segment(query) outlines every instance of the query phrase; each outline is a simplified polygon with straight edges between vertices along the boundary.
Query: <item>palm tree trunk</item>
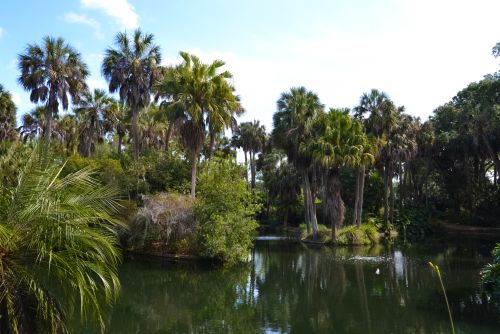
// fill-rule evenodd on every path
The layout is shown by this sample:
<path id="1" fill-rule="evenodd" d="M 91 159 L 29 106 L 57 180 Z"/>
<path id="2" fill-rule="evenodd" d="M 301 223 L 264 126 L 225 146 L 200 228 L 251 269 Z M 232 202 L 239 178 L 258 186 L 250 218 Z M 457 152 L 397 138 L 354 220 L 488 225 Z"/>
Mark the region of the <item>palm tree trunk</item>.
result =
<path id="1" fill-rule="evenodd" d="M 0 333 L 4 334 L 10 334 L 11 332 L 9 320 L 9 316 L 6 297 L 5 299 L 5 296 L 0 302 Z"/>
<path id="2" fill-rule="evenodd" d="M 356 177 L 355 194 L 355 198 L 353 212 L 353 225 L 355 225 L 359 227 L 358 210 L 359 202 L 359 192 L 360 188 L 359 171 L 359 167 L 356 172 Z"/>
<path id="3" fill-rule="evenodd" d="M 169 153 L 168 152 L 168 149 L 171 136 L 173 129 L 173 122 L 169 122 L 165 139 L 165 152 Z"/>
<path id="4" fill-rule="evenodd" d="M 393 224 L 394 222 L 394 214 L 395 196 L 393 183 L 392 176 L 389 181 L 390 197 L 390 211 L 389 209 L 390 215 L 390 223 Z"/>
<path id="5" fill-rule="evenodd" d="M 361 226 L 362 222 L 363 201 L 364 193 L 365 166 L 362 166 L 358 168 L 357 173 L 357 180 L 356 195 L 357 197 L 355 201 L 355 206 L 354 210 L 355 214 L 355 225 L 359 227 Z"/>
<path id="6" fill-rule="evenodd" d="M 255 155 L 255 151 L 251 150 L 250 153 L 251 174 L 251 188 L 254 189 L 256 184 L 256 172 Z"/>
<path id="7" fill-rule="evenodd" d="M 331 220 L 332 238 L 333 242 L 336 242 L 337 229 L 343 225 L 345 212 L 345 206 L 343 201 L 341 197 L 341 184 L 339 172 L 338 168 L 333 168 L 330 172 L 328 176 L 328 190 L 329 194 L 328 199 L 328 206 L 330 210 L 329 215 Z"/>
<path id="8" fill-rule="evenodd" d="M 314 203 L 312 197 L 311 187 L 308 173 L 305 168 L 303 172 L 304 190 L 304 197 L 306 216 L 306 223 L 308 227 L 308 235 L 312 229 L 313 239 L 316 239 L 318 230 L 318 228 L 315 210 Z"/>
<path id="9" fill-rule="evenodd" d="M 389 191 L 388 193 L 389 187 L 389 170 L 387 162 L 384 168 L 384 227 L 387 233 L 389 229 L 388 221 L 389 209 Z"/>
<path id="10" fill-rule="evenodd" d="M 50 141 L 52 133 L 53 121 L 53 115 L 54 111 L 49 107 L 47 105 L 46 110 L 46 119 L 44 132 L 44 136 L 47 141 Z"/>
<path id="11" fill-rule="evenodd" d="M 118 135 L 118 144 L 117 151 L 118 155 L 121 155 L 122 151 L 122 145 L 123 139 L 123 135 L 119 134 Z"/>
<path id="12" fill-rule="evenodd" d="M 248 186 L 248 165 L 247 152 L 248 151 L 244 150 L 244 154 L 245 170 L 245 180 L 247 184 L 247 188 Z"/>
<path id="13" fill-rule="evenodd" d="M 198 152 L 194 153 L 192 157 L 191 176 L 191 196 L 194 200 L 195 197 L 196 191 L 196 185 L 197 165 L 197 158 Z"/>
<path id="14" fill-rule="evenodd" d="M 137 161 L 139 157 L 139 153 L 140 147 L 138 132 L 138 116 L 139 110 L 137 106 L 134 106 L 132 112 L 132 135 L 134 143 L 134 160 Z"/>
<path id="15" fill-rule="evenodd" d="M 209 145 L 207 157 L 208 159 L 212 159 L 211 158 L 213 154 L 215 143 L 215 135 L 211 132 L 210 131 L 209 138 Z"/>

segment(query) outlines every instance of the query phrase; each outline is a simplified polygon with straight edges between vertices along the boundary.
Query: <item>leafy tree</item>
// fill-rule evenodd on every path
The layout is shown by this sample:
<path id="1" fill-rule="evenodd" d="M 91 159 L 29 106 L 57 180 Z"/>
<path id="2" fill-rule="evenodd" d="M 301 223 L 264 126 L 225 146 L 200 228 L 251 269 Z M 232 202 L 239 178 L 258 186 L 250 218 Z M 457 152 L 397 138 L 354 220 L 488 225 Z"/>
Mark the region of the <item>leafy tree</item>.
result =
<path id="1" fill-rule="evenodd" d="M 113 228 L 119 224 L 111 216 L 119 208 L 114 189 L 101 186 L 92 176 L 92 172 L 87 168 L 62 177 L 63 166 L 42 146 L 38 146 L 18 170 L 15 180 L 6 178 L 7 173 L 2 173 L 2 185 L 4 189 L 0 196 L 0 276 L 0 332 L 5 333 L 70 333 L 69 321 L 70 312 L 76 305 L 84 319 L 95 319 L 104 330 L 104 307 L 116 299 L 120 286 L 117 273 L 120 256 L 117 237 Z M 9 154 L 0 161 L 0 168 L 5 171 L 18 161 L 15 154 Z"/>
<path id="2" fill-rule="evenodd" d="M 125 102 L 130 106 L 132 115 L 132 137 L 134 141 L 134 160 L 138 160 L 140 148 L 139 131 L 139 112 L 150 103 L 151 97 L 151 88 L 155 81 L 159 80 L 161 72 L 159 66 L 161 62 L 161 54 L 160 47 L 154 43 L 154 36 L 151 34 L 144 34 L 140 29 L 136 29 L 131 37 L 125 32 L 118 33 L 115 38 L 116 49 L 110 47 L 106 50 L 102 65 L 102 72 L 105 78 L 109 83 L 109 91 L 112 93 L 118 92 L 121 100 Z"/>
<path id="3" fill-rule="evenodd" d="M 313 160 L 310 153 L 305 150 L 300 150 L 300 147 L 307 144 L 313 134 L 313 125 L 316 121 L 317 117 L 322 113 L 324 107 L 321 103 L 317 95 L 303 87 L 291 88 L 289 92 L 283 93 L 277 103 L 277 111 L 273 116 L 273 122 L 274 128 L 272 134 L 272 139 L 277 147 L 283 149 L 286 153 L 289 160 L 301 174 L 303 183 L 305 218 L 308 234 L 312 228 L 313 237 L 316 237 L 318 229 L 314 199 L 311 189 L 310 174 Z"/>
<path id="4" fill-rule="evenodd" d="M 195 198 L 198 157 L 208 132 L 210 138 L 210 150 L 212 149 L 216 135 L 235 124 L 235 117 L 243 111 L 239 102 L 239 98 L 234 94 L 234 89 L 227 80 L 233 77 L 228 71 L 221 71 L 221 67 L 225 65 L 224 61 L 217 60 L 210 64 L 203 64 L 197 56 L 182 52 L 183 63 L 172 68 L 165 69 L 162 81 L 155 85 L 155 90 L 159 96 L 165 99 L 164 107 L 171 111 L 170 122 L 179 126 L 182 140 L 184 147 L 191 157 L 192 170 L 191 195 Z"/>
<path id="5" fill-rule="evenodd" d="M 80 142 L 78 146 L 79 153 L 83 156 L 88 157 L 95 149 L 96 144 L 103 141 L 106 133 L 110 131 L 113 125 L 108 122 L 111 117 L 113 104 L 115 103 L 113 99 L 107 95 L 105 91 L 100 89 L 94 89 L 94 92 L 84 92 L 78 106 L 74 111 L 77 117 L 79 129 L 79 134 Z"/>
<path id="6" fill-rule="evenodd" d="M 14 102 L 13 102 L 11 94 L 7 91 L 6 91 L 2 85 L 0 85 L 0 142 L 3 142 L 13 137 L 14 132 L 16 124 L 16 112 L 17 108 Z"/>
<path id="7" fill-rule="evenodd" d="M 30 100 L 35 103 L 45 103 L 45 128 L 43 129 L 45 138 L 50 139 L 52 135 L 53 120 L 58 114 L 60 103 L 65 111 L 69 106 L 69 101 L 68 94 L 71 98 L 73 103 L 76 104 L 80 101 L 80 94 L 88 88 L 85 80 L 89 74 L 86 64 L 82 61 L 81 56 L 78 52 L 61 38 L 55 38 L 48 36 L 43 39 L 42 45 L 34 44 L 29 44 L 24 53 L 19 55 L 18 60 L 18 65 L 21 72 L 18 80 L 22 87 L 26 90 L 31 92 L 30 96 Z"/>
<path id="8" fill-rule="evenodd" d="M 229 160 L 215 158 L 205 164 L 205 168 L 200 177 L 199 197 L 195 206 L 195 217 L 199 221 L 201 241 L 206 256 L 219 258 L 228 265 L 247 260 L 251 248 L 253 244 L 253 235 L 258 225 L 253 217 L 257 209 L 256 205 L 252 201 L 252 197 L 246 186 L 245 182 L 241 177 L 241 167 Z"/>
<path id="9" fill-rule="evenodd" d="M 238 138 L 241 143 L 241 148 L 243 149 L 245 156 L 245 166 L 247 163 L 246 157 L 247 151 L 249 154 L 250 161 L 251 183 L 251 189 L 255 188 L 256 178 L 256 154 L 260 152 L 265 144 L 267 138 L 265 128 L 259 121 L 254 120 L 253 122 L 244 122 L 239 125 L 238 132 Z"/>
<path id="10" fill-rule="evenodd" d="M 326 207 L 327 215 L 331 223 L 332 229 L 332 239 L 336 241 L 336 230 L 342 226 L 344 219 L 345 206 L 341 196 L 341 191 L 340 168 L 347 166 L 352 167 L 373 162 L 374 158 L 372 154 L 366 148 L 369 144 L 361 122 L 353 120 L 349 115 L 349 110 L 330 109 L 328 113 L 321 114 L 313 126 L 313 135 L 310 141 L 300 146 L 300 151 L 311 152 L 313 158 L 322 168 L 324 175 L 325 198 L 323 198 Z"/>

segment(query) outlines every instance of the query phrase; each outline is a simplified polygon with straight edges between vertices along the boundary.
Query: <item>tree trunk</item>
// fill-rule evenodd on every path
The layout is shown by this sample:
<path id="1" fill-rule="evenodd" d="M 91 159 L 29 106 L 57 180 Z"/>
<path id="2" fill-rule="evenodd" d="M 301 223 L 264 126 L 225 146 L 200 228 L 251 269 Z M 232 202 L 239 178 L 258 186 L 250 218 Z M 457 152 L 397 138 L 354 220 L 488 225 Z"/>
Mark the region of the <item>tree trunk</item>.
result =
<path id="1" fill-rule="evenodd" d="M 331 220 L 332 238 L 333 242 L 336 242 L 337 229 L 343 225 L 345 212 L 345 206 L 343 201 L 341 197 L 341 184 L 339 172 L 338 168 L 334 168 L 329 172 L 328 177 L 328 198 L 329 216 Z"/>
<path id="2" fill-rule="evenodd" d="M 134 160 L 137 161 L 139 157 L 139 150 L 140 150 L 138 134 L 138 119 L 139 109 L 135 106 L 132 111 L 133 114 L 132 119 L 132 135 L 134 143 Z"/>
<path id="3" fill-rule="evenodd" d="M 495 168 L 498 172 L 500 169 L 500 161 L 498 155 L 493 149 L 487 138 L 483 133 L 482 136 L 482 137 L 486 147 L 489 155 L 493 162 L 495 166 Z"/>
<path id="4" fill-rule="evenodd" d="M 48 141 L 50 141 L 52 135 L 53 121 L 53 116 L 54 110 L 47 106 L 45 114 L 46 114 L 46 119 L 44 133 L 44 138 Z"/>
<path id="5" fill-rule="evenodd" d="M 169 122 L 166 134 L 165 141 L 165 152 L 169 153 L 168 152 L 169 144 L 173 129 L 173 122 Z"/>
<path id="6" fill-rule="evenodd" d="M 122 145 L 123 139 L 123 135 L 119 134 L 118 135 L 118 144 L 117 151 L 118 155 L 121 155 L 122 151 Z"/>
<path id="7" fill-rule="evenodd" d="M 191 196 L 194 200 L 195 197 L 196 191 L 196 186 L 197 166 L 197 158 L 198 152 L 194 153 L 192 157 L 191 176 Z"/>
<path id="8" fill-rule="evenodd" d="M 358 168 L 357 173 L 356 196 L 355 200 L 354 215 L 354 224 L 358 227 L 360 227 L 362 223 L 363 199 L 364 195 L 364 186 L 365 172 L 365 168 L 366 167 L 362 166 Z"/>
<path id="9" fill-rule="evenodd" d="M 248 180 L 248 165 L 247 152 L 248 151 L 244 150 L 244 154 L 245 170 L 245 180 L 247 184 L 247 188 L 249 183 Z"/>
<path id="10" fill-rule="evenodd" d="M 251 188 L 254 189 L 256 184 L 256 170 L 255 155 L 255 151 L 251 150 L 250 153 L 251 174 Z"/>
<path id="11" fill-rule="evenodd" d="M 211 131 L 209 134 L 209 145 L 207 157 L 209 159 L 211 159 L 213 154 L 215 143 L 215 136 Z"/>
<path id="12" fill-rule="evenodd" d="M 283 222 L 284 227 L 287 227 L 288 225 L 288 220 L 289 210 L 287 205 L 285 208 Z"/>
<path id="13" fill-rule="evenodd" d="M 303 170 L 304 188 L 304 198 L 305 203 L 307 220 L 309 222 L 310 230 L 308 227 L 308 234 L 311 229 L 312 231 L 314 241 L 317 237 L 318 228 L 316 214 L 314 205 L 314 201 L 312 197 L 311 187 L 309 177 L 307 170 Z"/>
<path id="14" fill-rule="evenodd" d="M 390 214 L 390 218 L 389 220 L 391 224 L 394 224 L 394 212 L 395 196 L 394 192 L 393 181 L 392 176 L 389 181 L 390 197 L 390 211 L 389 209 Z"/>
<path id="15" fill-rule="evenodd" d="M 389 215 L 389 176 L 389 169 L 388 164 L 387 162 L 384 168 L 384 227 L 386 231 L 387 234 L 389 230 L 388 220 L 389 221 L 388 217 Z"/>

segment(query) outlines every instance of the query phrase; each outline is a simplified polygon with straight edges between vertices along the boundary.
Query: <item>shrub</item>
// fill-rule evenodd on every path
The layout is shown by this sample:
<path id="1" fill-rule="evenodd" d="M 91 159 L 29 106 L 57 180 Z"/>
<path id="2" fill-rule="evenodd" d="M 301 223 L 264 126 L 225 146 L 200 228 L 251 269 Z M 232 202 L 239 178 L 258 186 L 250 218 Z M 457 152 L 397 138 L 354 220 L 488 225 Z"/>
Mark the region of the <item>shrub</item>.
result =
<path id="1" fill-rule="evenodd" d="M 217 258 L 229 265 L 246 260 L 253 245 L 253 236 L 258 225 L 253 217 L 258 208 L 253 202 L 251 193 L 248 191 L 246 183 L 241 176 L 242 172 L 241 167 L 229 160 L 215 158 L 211 161 L 206 163 L 203 167 L 199 177 L 199 184 L 194 213 L 199 223 L 201 244 L 203 249 L 202 255 Z"/>
<path id="2" fill-rule="evenodd" d="M 346 226 L 338 230 L 337 235 L 337 245 L 366 245 L 375 244 L 379 242 L 379 233 L 377 229 L 374 225 L 368 224 L 363 224 L 359 227 L 352 225 Z"/>
<path id="3" fill-rule="evenodd" d="M 168 253 L 185 254 L 196 254 L 198 251 L 198 244 L 197 239 L 198 225 L 195 220 L 193 214 L 193 201 L 190 197 L 176 194 L 160 193 L 154 195 L 142 196 L 143 206 L 139 208 L 138 212 L 130 222 L 128 232 L 122 235 L 122 242 L 127 250 L 145 253 L 151 253 L 159 255 Z"/>
<path id="4" fill-rule="evenodd" d="M 483 282 L 488 284 L 492 286 L 495 290 L 500 290 L 500 243 L 497 243 L 492 252 L 493 262 L 486 265 L 481 272 Z"/>
<path id="5" fill-rule="evenodd" d="M 318 224 L 318 232 L 317 239 L 314 241 L 323 242 L 327 242 L 331 241 L 331 229 L 325 225 L 323 224 Z M 308 240 L 312 240 L 312 234 L 307 235 L 307 228 L 306 224 L 300 224 L 301 238 L 303 240 L 307 239 Z"/>

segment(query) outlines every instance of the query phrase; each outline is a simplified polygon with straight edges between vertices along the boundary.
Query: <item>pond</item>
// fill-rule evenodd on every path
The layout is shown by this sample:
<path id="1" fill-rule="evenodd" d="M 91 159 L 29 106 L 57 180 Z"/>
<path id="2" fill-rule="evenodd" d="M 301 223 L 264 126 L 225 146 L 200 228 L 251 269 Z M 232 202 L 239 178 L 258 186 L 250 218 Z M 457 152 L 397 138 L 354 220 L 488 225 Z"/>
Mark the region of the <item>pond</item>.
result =
<path id="1" fill-rule="evenodd" d="M 446 307 L 436 278 L 428 267 L 429 260 L 441 267 L 458 333 L 500 333 L 500 298 L 492 296 L 481 289 L 479 273 L 481 267 L 488 261 L 493 242 L 481 240 L 446 239 L 410 245 L 382 245 L 370 248 L 311 248 L 294 241 L 267 238 L 257 241 L 250 265 L 229 269 L 215 269 L 200 265 L 171 263 L 159 260 L 139 258 L 126 260 L 121 268 L 122 295 L 110 316 L 109 333 L 374 333 L 409 333 L 430 334 L 451 332 Z M 82 333 L 91 331 L 87 327 Z"/>

